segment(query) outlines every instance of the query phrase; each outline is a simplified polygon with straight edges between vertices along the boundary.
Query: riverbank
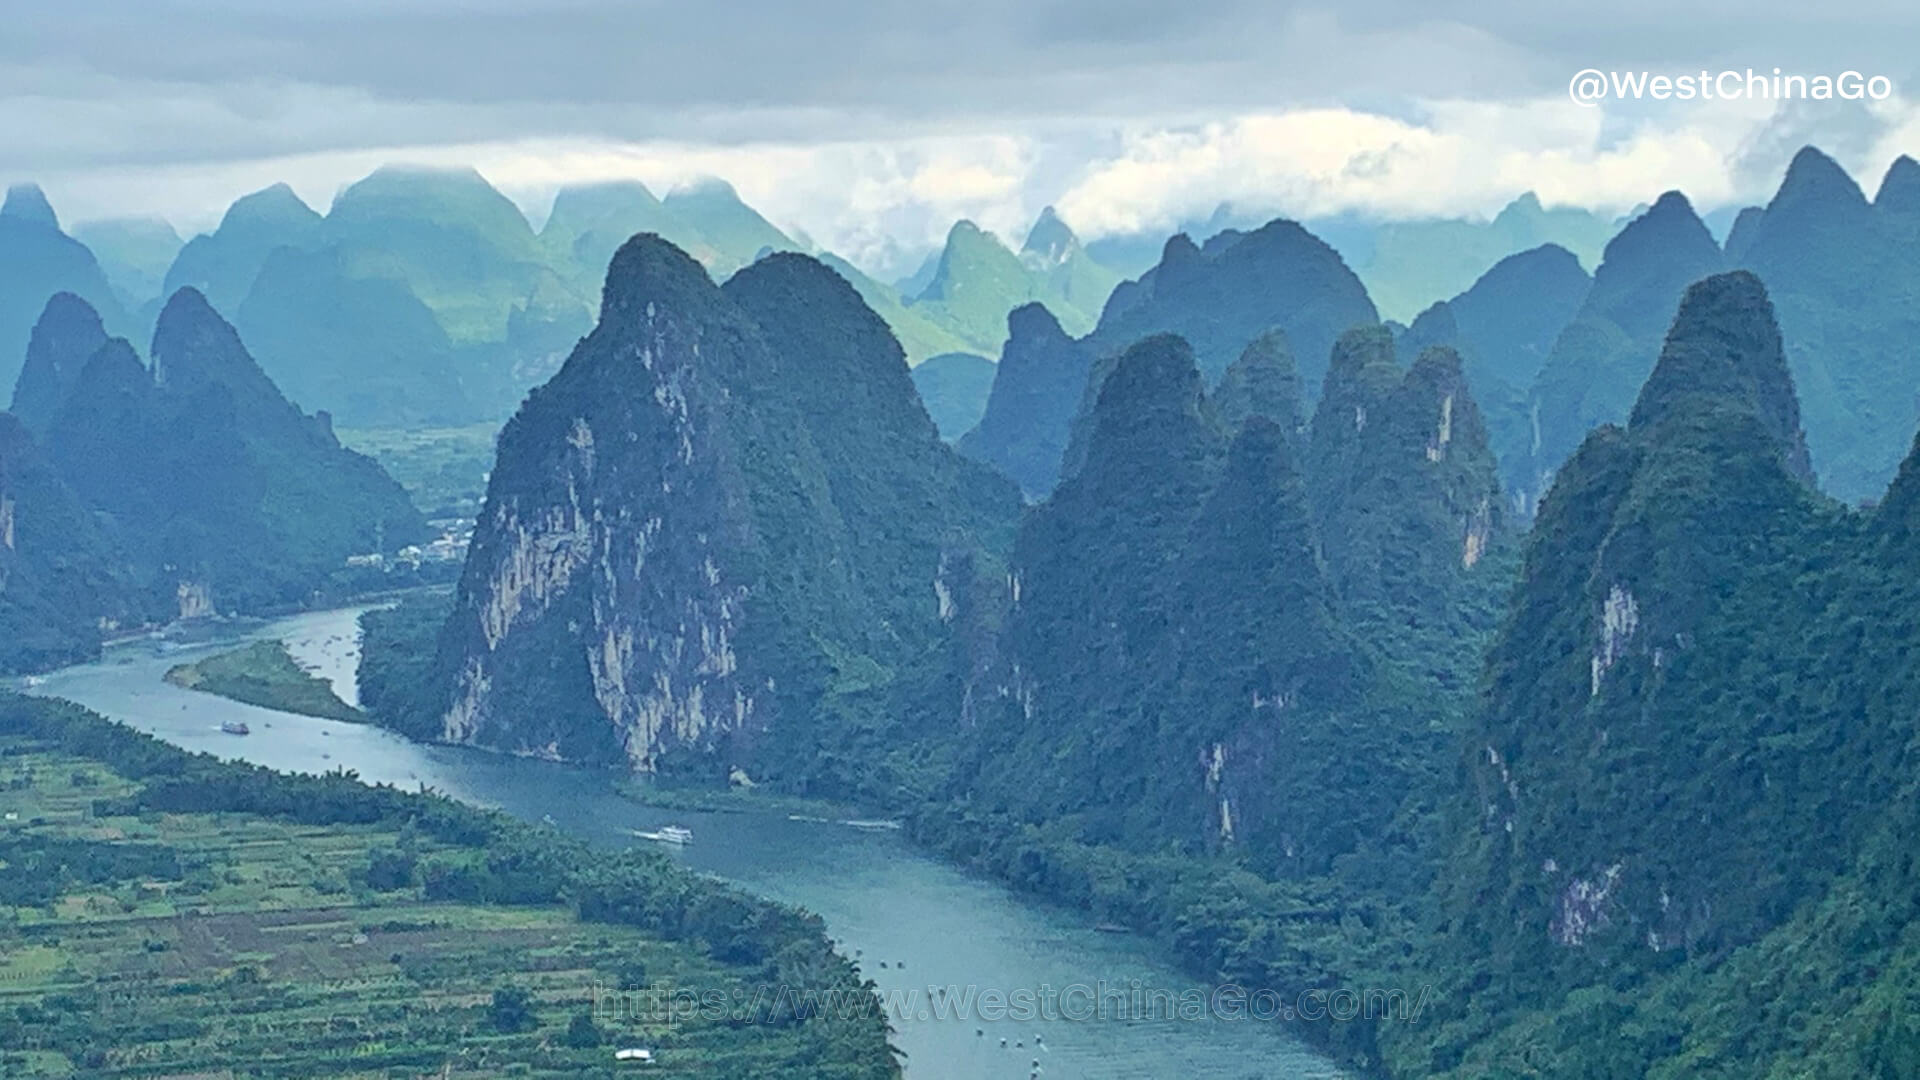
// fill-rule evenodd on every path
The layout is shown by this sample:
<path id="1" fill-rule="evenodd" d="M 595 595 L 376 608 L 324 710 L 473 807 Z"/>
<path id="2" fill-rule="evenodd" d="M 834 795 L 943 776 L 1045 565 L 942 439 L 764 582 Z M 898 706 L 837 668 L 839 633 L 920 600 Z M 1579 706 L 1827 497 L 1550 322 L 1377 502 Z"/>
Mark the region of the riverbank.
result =
<path id="1" fill-rule="evenodd" d="M 1296 1080 L 1330 1080 L 1349 1075 L 1282 1026 L 1202 1009 L 1184 1017 L 1139 1018 L 1106 1010 L 1093 1017 L 1037 1017 L 1031 1024 L 985 1003 L 1042 992 L 1140 986 L 1204 1003 L 1212 989 L 1169 962 L 1169 951 L 1147 935 L 1103 933 L 1084 916 L 1038 895 L 1016 891 L 910 841 L 903 830 L 870 830 L 802 819 L 837 815 L 779 810 L 757 813 L 748 799 L 716 811 L 646 806 L 618 794 L 611 773 L 403 738 L 383 728 L 271 711 L 168 685 L 161 676 L 171 666 L 263 637 L 339 641 L 341 650 L 354 645 L 355 612 L 312 612 L 191 646 L 145 639 L 114 649 L 104 661 L 51 672 L 32 692 L 67 698 L 187 749 L 301 773 L 349 769 L 363 782 L 429 790 L 552 828 L 611 856 L 642 844 L 698 872 L 821 916 L 829 934 L 895 1008 L 895 1042 L 907 1055 L 907 1080 L 977 1080 L 984 1076 L 1025 1076 L 1030 1059 L 1012 1060 L 1014 1042 L 1044 1034 L 1046 1080 L 1162 1080 L 1166 1077 L 1270 1076 Z M 692 830 L 692 844 L 656 846 L 634 837 L 673 824 Z M 940 986 L 970 1005 L 928 1016 L 928 987 Z M 221 733 L 228 719 L 251 724 L 249 738 Z"/>
<path id="2" fill-rule="evenodd" d="M 337 696 L 330 682 L 307 671 L 295 661 L 283 640 L 259 640 L 240 648 L 169 668 L 163 679 L 171 684 L 274 710 L 348 722 L 367 722 L 367 716 Z"/>
<path id="3" fill-rule="evenodd" d="M 881 1080 L 899 1075 L 879 1002 L 850 961 L 832 953 L 819 920 L 691 873 L 654 851 L 609 855 L 543 829 L 444 799 L 364 786 L 344 775 L 296 776 L 193 756 L 65 702 L 0 694 L 0 760 L 7 762 L 5 857 L 43 870 L 0 880 L 0 971 L 12 1006 L 0 1018 L 0 1074 L 51 1079 L 106 1069 L 183 1075 L 255 1070 L 282 1077 L 484 1069 L 535 1078 L 598 1075 L 616 1046 L 644 1046 L 676 1075 L 731 1078 L 802 1060 L 840 1077 Z M 796 991 L 795 1003 L 826 994 L 867 1007 L 814 1013 L 754 998 L 756 980 L 772 978 Z M 656 988 L 699 988 L 733 1004 L 724 1009 L 670 1012 L 650 1005 Z"/>

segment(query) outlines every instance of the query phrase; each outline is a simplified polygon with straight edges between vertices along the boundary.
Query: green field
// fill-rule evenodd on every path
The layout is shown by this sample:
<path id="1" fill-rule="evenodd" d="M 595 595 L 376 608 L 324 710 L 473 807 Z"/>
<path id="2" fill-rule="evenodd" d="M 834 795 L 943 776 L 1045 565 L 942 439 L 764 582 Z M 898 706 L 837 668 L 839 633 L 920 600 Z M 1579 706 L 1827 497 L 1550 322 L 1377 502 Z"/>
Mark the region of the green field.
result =
<path id="1" fill-rule="evenodd" d="M 558 836 L 433 798 L 366 788 L 344 777 L 294 779 L 147 746 L 124 728 L 104 736 L 148 778 L 132 780 L 72 745 L 103 737 L 72 721 L 73 707 L 0 695 L 0 1077 L 609 1077 L 634 1071 L 613 1061 L 616 1047 L 649 1047 L 659 1056 L 648 1076 L 885 1078 L 896 1074 L 879 1018 L 803 1018 L 765 1005 L 758 986 L 774 982 L 871 998 L 871 991 L 820 939 L 817 923 L 677 870 L 654 853 L 597 856 Z M 666 1007 L 687 991 L 725 994 L 725 1010 Z M 261 806 L 263 812 L 169 809 L 194 803 Z M 50 724 L 30 712 L 62 709 Z"/>
<path id="2" fill-rule="evenodd" d="M 304 715 L 359 723 L 367 717 L 337 697 L 328 681 L 305 670 L 293 658 L 282 641 L 259 641 L 191 663 L 174 666 L 165 673 L 166 681 L 182 687 L 207 692 L 249 704 Z"/>
<path id="3" fill-rule="evenodd" d="M 345 446 L 374 458 L 404 488 L 428 518 L 477 516 L 494 458 L 494 442 L 501 425 L 490 422 L 459 427 L 411 429 L 340 429 L 338 436 Z"/>

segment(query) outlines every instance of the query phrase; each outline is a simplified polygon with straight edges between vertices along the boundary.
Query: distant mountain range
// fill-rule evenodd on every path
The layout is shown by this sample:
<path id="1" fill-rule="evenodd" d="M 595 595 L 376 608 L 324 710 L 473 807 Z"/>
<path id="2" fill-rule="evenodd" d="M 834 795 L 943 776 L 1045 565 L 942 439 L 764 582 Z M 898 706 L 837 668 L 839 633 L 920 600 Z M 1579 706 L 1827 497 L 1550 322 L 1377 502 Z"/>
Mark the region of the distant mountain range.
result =
<path id="1" fill-rule="evenodd" d="M 1300 223 L 1332 246 L 1364 283 L 1383 318 L 1406 322 L 1436 301 L 1459 294 L 1506 256 L 1550 243 L 1568 250 L 1587 267 L 1595 265 L 1605 244 L 1625 222 L 1569 206 L 1548 209 L 1530 191 L 1514 199 L 1490 220 L 1442 219 L 1383 221 L 1355 214 L 1302 219 Z M 1130 278 L 1144 272 L 1157 260 L 1166 235 L 1156 232 L 1104 236 L 1087 245 L 1091 256 Z M 1178 229 L 1202 242 L 1226 230 L 1251 230 L 1270 218 L 1224 203 L 1208 217 L 1183 223 Z"/>
<path id="2" fill-rule="evenodd" d="M 259 612 L 307 603 L 325 592 L 353 555 L 391 551 L 425 539 L 425 525 L 403 491 L 373 461 L 340 446 L 324 413 L 309 416 L 287 401 L 200 292 L 183 287 L 159 315 L 149 367 L 126 339 L 112 336 L 93 307 L 72 293 L 55 294 L 34 327 L 10 411 L 0 417 L 0 649 L 0 671 L 28 670 L 91 655 L 105 631 L 178 617 Z"/>

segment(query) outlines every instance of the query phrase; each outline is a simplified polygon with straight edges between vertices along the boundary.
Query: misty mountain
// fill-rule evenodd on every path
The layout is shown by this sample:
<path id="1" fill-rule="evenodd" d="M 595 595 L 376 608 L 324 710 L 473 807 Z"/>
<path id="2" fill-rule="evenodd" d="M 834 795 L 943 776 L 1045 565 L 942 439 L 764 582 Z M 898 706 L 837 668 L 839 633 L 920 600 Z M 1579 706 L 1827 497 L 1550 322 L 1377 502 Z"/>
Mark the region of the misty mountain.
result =
<path id="1" fill-rule="evenodd" d="M 130 312 L 138 312 L 161 301 L 166 273 L 185 244 L 169 223 L 156 218 L 123 218 L 85 222 L 74 227 L 73 235 L 94 254 L 123 308 Z"/>
<path id="2" fill-rule="evenodd" d="M 81 356 L 99 337 L 73 297 L 51 303 L 36 338 L 35 368 L 24 373 L 16 400 L 42 402 L 47 389 L 65 387 L 64 398 L 45 423 L 46 457 L 131 564 L 148 608 L 186 616 L 303 603 L 353 554 L 391 550 L 420 539 L 425 527 L 400 488 L 371 461 L 338 445 L 325 414 L 306 416 L 285 399 L 234 334 L 197 291 L 177 292 L 161 313 L 149 369 L 124 339 L 110 338 Z"/>
<path id="3" fill-rule="evenodd" d="M 117 333 L 129 332 L 128 319 L 98 262 L 84 244 L 62 232 L 57 216 L 40 189 L 32 184 L 10 187 L 0 208 L 0 386 L 12 386 L 18 376 L 32 329 L 43 308 L 54 294 L 65 292 L 85 299 Z"/>

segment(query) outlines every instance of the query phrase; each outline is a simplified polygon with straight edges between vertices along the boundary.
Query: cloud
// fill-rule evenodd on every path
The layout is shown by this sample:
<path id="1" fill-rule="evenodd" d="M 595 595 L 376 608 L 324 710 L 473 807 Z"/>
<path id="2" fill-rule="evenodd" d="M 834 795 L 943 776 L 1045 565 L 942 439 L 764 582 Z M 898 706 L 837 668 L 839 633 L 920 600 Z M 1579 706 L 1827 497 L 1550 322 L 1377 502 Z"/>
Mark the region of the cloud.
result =
<path id="1" fill-rule="evenodd" d="M 1761 199 L 1798 141 L 1831 143 L 1845 165 L 1878 169 L 1920 134 L 1904 101 L 1860 111 L 1814 103 L 1777 112 L 1762 105 L 1576 109 L 1563 100 L 1566 77 L 1581 67 L 1862 69 L 1920 86 L 1908 44 L 1920 30 L 1920 8 L 1904 0 L 1676 5 L 1669 0 L 1624 0 L 1589 14 L 1517 0 L 1375 0 L 1359 3 L 1240 0 L 923 0 L 919 3 L 629 0 L 70 0 L 11 11 L 0 44 L 0 179 L 42 179 L 69 219 L 157 211 L 189 229 L 208 225 L 234 196 L 284 178 L 322 207 L 340 186 L 388 160 L 474 164 L 539 217 L 555 186 L 577 180 L 633 175 L 661 188 L 707 173 L 722 175 L 778 223 L 888 273 L 909 265 L 961 215 L 1014 240 L 1049 201 L 1084 233 L 1165 227 L 1209 212 L 1219 201 L 1304 216 L 1346 211 L 1392 217 L 1489 213 L 1529 188 L 1548 201 L 1622 210 L 1678 186 L 1704 206 Z"/>

